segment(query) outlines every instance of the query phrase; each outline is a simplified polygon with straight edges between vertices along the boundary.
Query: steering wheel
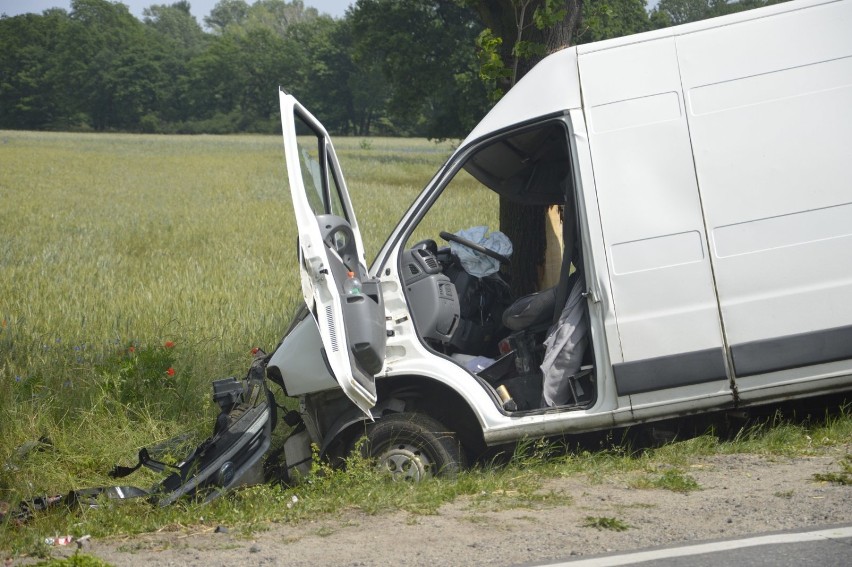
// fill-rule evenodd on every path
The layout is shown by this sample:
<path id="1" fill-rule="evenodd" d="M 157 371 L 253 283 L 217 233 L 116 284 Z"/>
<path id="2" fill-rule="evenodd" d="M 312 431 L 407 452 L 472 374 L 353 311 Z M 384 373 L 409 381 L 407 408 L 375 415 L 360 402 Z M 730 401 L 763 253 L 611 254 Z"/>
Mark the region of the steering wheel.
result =
<path id="1" fill-rule="evenodd" d="M 447 241 L 454 242 L 490 257 L 505 265 L 510 265 L 511 261 L 509 258 L 482 246 L 460 237 L 455 234 L 444 231 L 439 232 L 441 238 Z"/>

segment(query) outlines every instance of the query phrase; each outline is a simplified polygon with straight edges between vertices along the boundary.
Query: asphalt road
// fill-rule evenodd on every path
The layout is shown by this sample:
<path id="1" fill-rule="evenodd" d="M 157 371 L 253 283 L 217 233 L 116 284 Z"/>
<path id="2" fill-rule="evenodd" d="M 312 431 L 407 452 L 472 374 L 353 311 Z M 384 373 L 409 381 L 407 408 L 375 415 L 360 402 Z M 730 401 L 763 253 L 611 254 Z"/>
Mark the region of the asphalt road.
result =
<path id="1" fill-rule="evenodd" d="M 542 564 L 551 567 L 598 567 L 624 565 L 641 565 L 645 567 L 716 567 L 720 565 L 734 565 L 746 567 L 844 567 L 852 565 L 852 525 L 805 531 L 790 531 L 752 537 L 730 539 L 685 546 L 665 547 L 626 553 L 610 554 L 570 561 Z"/>

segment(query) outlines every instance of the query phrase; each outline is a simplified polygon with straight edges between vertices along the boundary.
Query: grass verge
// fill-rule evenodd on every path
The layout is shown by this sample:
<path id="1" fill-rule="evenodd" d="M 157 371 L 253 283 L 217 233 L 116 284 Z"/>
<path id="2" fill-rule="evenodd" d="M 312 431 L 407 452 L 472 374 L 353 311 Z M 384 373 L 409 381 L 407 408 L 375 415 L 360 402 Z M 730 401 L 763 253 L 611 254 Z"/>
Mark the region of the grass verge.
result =
<path id="1" fill-rule="evenodd" d="M 561 444 L 539 442 L 520 445 L 506 464 L 486 463 L 451 480 L 436 478 L 417 484 L 395 482 L 375 469 L 369 461 L 351 456 L 344 470 L 332 469 L 320 461 L 314 461 L 312 474 L 295 487 L 264 485 L 241 489 L 205 505 L 188 499 L 168 508 L 156 508 L 143 501 L 103 502 L 97 509 L 57 510 L 38 515 L 31 523 L 20 527 L 8 523 L 0 527 L 0 548 L 10 553 L 48 557 L 52 549 L 44 544 L 44 536 L 53 534 L 100 537 L 164 530 L 191 531 L 226 526 L 233 532 L 247 535 L 268 529 L 270 525 L 304 522 L 351 511 L 372 515 L 402 510 L 415 517 L 437 514 L 443 504 L 465 497 L 472 511 L 572 505 L 572 496 L 546 489 L 548 478 L 580 475 L 593 483 L 632 478 L 636 489 L 690 492 L 701 488 L 683 469 L 700 458 L 716 454 L 749 453 L 780 457 L 818 454 L 830 447 L 847 446 L 852 438 L 852 416 L 846 407 L 840 413 L 823 419 L 798 422 L 776 417 L 752 426 L 730 440 L 722 440 L 710 433 L 655 448 L 639 448 L 622 442 L 597 449 L 563 451 Z M 618 530 L 627 528 L 615 518 L 592 518 L 584 525 L 601 529 Z M 852 464 L 848 455 L 840 463 L 843 472 L 818 479 L 833 482 L 847 482 Z M 779 446 L 779 434 L 789 442 Z"/>
<path id="2" fill-rule="evenodd" d="M 296 240 L 279 137 L 271 136 L 146 136 L 3 132 L 0 147 L 0 405 L 0 501 L 13 505 L 23 498 L 115 483 L 104 474 L 117 462 L 126 462 L 138 450 L 188 430 L 199 440 L 208 435 L 215 413 L 209 394 L 210 381 L 246 371 L 251 346 L 273 347 L 301 298 L 293 244 Z M 852 429 L 847 411 L 839 417 L 808 422 L 772 418 L 726 442 L 708 434 L 655 449 L 643 449 L 623 440 L 565 452 L 558 444 L 523 444 L 508 464 L 476 468 L 451 482 L 438 479 L 416 486 L 390 483 L 363 463 L 353 462 L 345 473 L 325 470 L 298 487 L 260 486 L 238 491 L 207 506 L 189 500 L 167 509 L 153 508 L 144 502 L 103 502 L 98 508 L 44 513 L 25 526 L 0 523 L 0 550 L 11 554 L 49 555 L 43 538 L 59 534 L 103 536 L 220 525 L 249 533 L 279 522 L 298 522 L 347 509 L 373 514 L 402 509 L 413 515 L 435 514 L 443 503 L 465 496 L 475 509 L 565 505 L 571 496 L 543 490 L 547 478 L 580 474 L 590 482 L 603 482 L 625 472 L 645 480 L 648 489 L 695 490 L 684 471 L 691 458 L 721 452 L 746 452 L 776 455 L 804 454 L 849 441 Z M 379 248 L 390 228 L 452 149 L 422 140 L 341 139 L 336 144 L 369 256 Z M 463 182 L 458 197 L 436 217 L 430 231 L 468 226 L 470 207 Z M 157 479 L 141 470 L 131 480 L 143 488 Z"/>

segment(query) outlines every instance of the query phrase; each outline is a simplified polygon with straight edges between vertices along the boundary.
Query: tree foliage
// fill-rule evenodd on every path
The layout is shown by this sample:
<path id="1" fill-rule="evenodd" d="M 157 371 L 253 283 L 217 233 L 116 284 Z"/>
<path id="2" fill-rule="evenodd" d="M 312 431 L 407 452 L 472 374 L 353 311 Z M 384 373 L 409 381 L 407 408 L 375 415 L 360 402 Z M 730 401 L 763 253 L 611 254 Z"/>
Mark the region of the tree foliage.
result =
<path id="1" fill-rule="evenodd" d="M 465 0 L 465 4 L 475 10 L 486 29 L 478 36 L 476 44 L 480 63 L 480 74 L 490 87 L 490 99 L 497 100 L 545 55 L 584 40 L 589 41 L 644 31 L 651 27 L 642 0 Z M 538 290 L 540 270 L 544 267 L 546 244 L 546 207 L 537 205 L 520 206 L 505 199 L 500 200 L 500 228 L 513 242 L 515 250 L 511 279 L 513 292 L 518 296 Z"/>
<path id="2" fill-rule="evenodd" d="M 300 0 L 220 0 L 201 25 L 190 12 L 190 0 L 151 4 L 138 20 L 120 2 L 107 0 L 72 0 L 70 10 L 56 9 L 13 17 L 0 16 L 0 128 L 35 129 L 82 129 L 163 132 L 270 132 L 279 128 L 276 89 L 280 84 L 314 111 L 333 133 L 409 135 L 441 138 L 464 136 L 495 100 L 547 52 L 572 43 L 593 41 L 755 6 L 765 0 L 661 0 L 649 19 L 643 0 L 357 0 L 342 19 L 323 16 Z"/>
<path id="3" fill-rule="evenodd" d="M 584 11 L 583 17 L 577 37 L 578 43 L 586 43 L 608 39 L 650 30 L 654 27 L 646 7 L 646 0 L 600 0 L 596 1 L 588 1 Z"/>
<path id="4" fill-rule="evenodd" d="M 0 125 L 7 128 L 36 129 L 65 125 L 70 116 L 60 90 L 60 80 L 65 72 L 54 55 L 60 52 L 63 38 L 70 23 L 66 12 L 61 10 L 47 11 L 41 16 L 27 14 L 14 19 L 0 19 Z"/>
<path id="5" fill-rule="evenodd" d="M 202 52 L 207 42 L 206 35 L 190 11 L 190 3 L 186 0 L 181 0 L 171 5 L 161 4 L 155 4 L 143 10 L 143 22 L 151 30 L 153 35 L 168 44 L 170 50 L 178 51 L 182 57 L 190 57 Z"/>
<path id="6" fill-rule="evenodd" d="M 424 131 L 430 137 L 449 137 L 474 125 L 473 117 L 481 117 L 486 107 L 485 91 L 481 83 L 468 80 L 476 71 L 476 62 L 471 46 L 478 32 L 473 13 L 452 0 L 435 0 L 431 2 L 416 0 L 359 0 L 349 14 L 352 26 L 354 62 L 368 73 L 379 71 L 382 77 L 375 94 L 385 102 L 383 118 L 408 132 Z"/>
<path id="7" fill-rule="evenodd" d="M 546 54 L 572 44 L 580 18 L 582 0 L 464 0 L 464 4 L 474 10 L 485 28 L 478 37 L 476 43 L 480 65 L 480 75 L 489 87 L 491 100 L 497 100 Z"/>
<path id="8" fill-rule="evenodd" d="M 677 25 L 751 9 L 780 2 L 785 0 L 660 0 L 652 13 L 652 17 L 659 27 L 670 25 Z"/>

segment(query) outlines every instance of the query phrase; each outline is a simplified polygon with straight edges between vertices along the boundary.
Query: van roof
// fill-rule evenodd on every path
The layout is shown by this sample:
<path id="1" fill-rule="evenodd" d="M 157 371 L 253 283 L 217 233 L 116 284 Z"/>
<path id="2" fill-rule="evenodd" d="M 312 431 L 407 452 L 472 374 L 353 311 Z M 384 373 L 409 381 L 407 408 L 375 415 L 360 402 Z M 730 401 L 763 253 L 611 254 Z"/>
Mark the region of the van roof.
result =
<path id="1" fill-rule="evenodd" d="M 713 18 L 706 19 L 651 31 L 576 46 L 579 56 L 589 53 L 662 38 L 679 36 L 693 33 L 707 29 L 721 27 L 747 21 L 759 19 L 782 13 L 795 11 L 818 5 L 829 4 L 845 0 L 796 0 L 748 10 Z"/>
<path id="2" fill-rule="evenodd" d="M 471 132 L 461 145 L 460 149 L 479 138 L 495 133 L 510 127 L 582 106 L 578 64 L 578 57 L 594 52 L 667 37 L 674 37 L 708 29 L 766 17 L 780 13 L 791 12 L 817 5 L 828 4 L 845 0 L 796 0 L 774 5 L 681 25 L 563 49 L 546 57 L 531 70 L 497 103 Z"/>
<path id="3" fill-rule="evenodd" d="M 581 103 L 576 47 L 571 47 L 551 54 L 536 65 L 496 104 L 465 139 L 461 147 L 477 139 L 509 127 L 573 108 L 578 108 Z"/>

